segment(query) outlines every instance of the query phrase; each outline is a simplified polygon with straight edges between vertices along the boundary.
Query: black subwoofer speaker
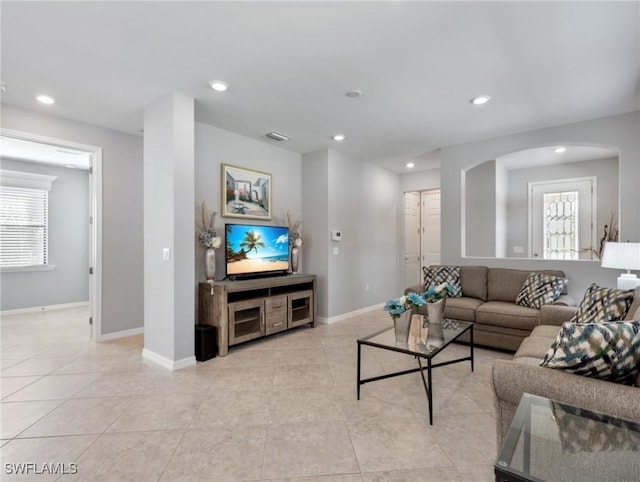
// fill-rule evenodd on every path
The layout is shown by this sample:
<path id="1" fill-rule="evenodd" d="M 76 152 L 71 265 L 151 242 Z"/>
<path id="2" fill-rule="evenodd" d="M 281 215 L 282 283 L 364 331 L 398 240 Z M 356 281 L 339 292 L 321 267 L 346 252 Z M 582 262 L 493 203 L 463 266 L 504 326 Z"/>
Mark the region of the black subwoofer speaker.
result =
<path id="1" fill-rule="evenodd" d="M 195 327 L 195 356 L 198 361 L 206 361 L 216 356 L 217 352 L 217 346 L 216 327 L 208 325 L 198 324 Z"/>

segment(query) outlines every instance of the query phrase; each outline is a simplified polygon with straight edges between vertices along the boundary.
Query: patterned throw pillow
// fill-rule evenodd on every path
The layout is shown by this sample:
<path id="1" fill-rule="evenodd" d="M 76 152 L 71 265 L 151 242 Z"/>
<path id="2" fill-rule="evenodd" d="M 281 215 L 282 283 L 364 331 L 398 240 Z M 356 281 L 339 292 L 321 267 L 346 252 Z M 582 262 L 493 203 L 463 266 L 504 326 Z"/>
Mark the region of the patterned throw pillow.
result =
<path id="1" fill-rule="evenodd" d="M 558 299 L 565 287 L 567 279 L 555 276 L 533 273 L 532 271 L 528 276 L 516 298 L 516 304 L 536 309 L 540 309 L 542 305 L 550 304 Z"/>
<path id="2" fill-rule="evenodd" d="M 622 290 L 606 288 L 600 288 L 595 282 L 586 291 L 584 297 L 579 306 L 576 313 L 569 321 L 575 323 L 601 323 L 622 320 L 625 316 L 633 300 L 634 290 Z"/>
<path id="3" fill-rule="evenodd" d="M 462 289 L 460 275 L 460 266 L 448 266 L 434 265 L 427 267 L 423 267 L 425 289 L 431 286 L 435 287 L 445 282 L 449 284 L 452 290 L 448 295 L 450 297 L 462 297 Z"/>
<path id="4" fill-rule="evenodd" d="M 589 323 L 585 324 L 568 322 L 563 323 L 559 333 L 545 355 L 540 365 L 552 368 L 561 369 L 571 373 L 617 382 L 632 384 L 637 376 L 640 369 L 640 321 L 621 321 L 606 323 Z"/>

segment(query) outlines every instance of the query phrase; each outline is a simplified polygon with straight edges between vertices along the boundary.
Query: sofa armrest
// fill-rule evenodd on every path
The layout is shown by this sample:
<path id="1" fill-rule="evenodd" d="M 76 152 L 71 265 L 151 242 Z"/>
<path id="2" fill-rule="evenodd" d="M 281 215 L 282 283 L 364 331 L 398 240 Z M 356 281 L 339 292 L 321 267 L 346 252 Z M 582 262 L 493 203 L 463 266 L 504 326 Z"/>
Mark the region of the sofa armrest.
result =
<path id="1" fill-rule="evenodd" d="M 491 382 L 493 386 L 499 444 L 503 440 L 510 425 L 517 406 L 525 392 L 594 411 L 600 412 L 640 423 L 640 388 L 568 373 L 561 370 L 542 367 L 536 365 L 505 360 L 496 360 L 493 365 Z"/>
<path id="2" fill-rule="evenodd" d="M 549 325 L 560 326 L 565 322 L 570 320 L 577 311 L 577 307 L 557 305 L 542 305 L 540 312 L 540 325 Z"/>
<path id="3" fill-rule="evenodd" d="M 552 303 L 553 305 L 564 306 L 574 307 L 577 306 L 575 300 L 571 297 L 568 295 L 561 295 L 556 301 Z"/>
<path id="4" fill-rule="evenodd" d="M 414 285 L 406 288 L 404 292 L 405 296 L 406 295 L 412 292 L 419 293 L 421 294 L 425 292 L 425 288 L 424 284 L 420 284 L 418 285 Z"/>

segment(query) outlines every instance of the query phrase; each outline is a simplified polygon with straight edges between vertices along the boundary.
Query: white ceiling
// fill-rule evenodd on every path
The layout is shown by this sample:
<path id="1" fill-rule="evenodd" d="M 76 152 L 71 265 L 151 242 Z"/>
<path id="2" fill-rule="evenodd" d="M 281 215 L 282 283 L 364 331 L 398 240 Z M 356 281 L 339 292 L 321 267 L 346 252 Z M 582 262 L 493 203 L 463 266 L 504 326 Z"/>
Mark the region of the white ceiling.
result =
<path id="1" fill-rule="evenodd" d="M 2 2 L 1 28 L 1 71 L 8 90 L 1 98 L 4 103 L 136 134 L 143 128 L 143 108 L 174 89 L 195 97 L 197 120 L 267 142 L 263 134 L 274 130 L 288 135 L 292 140 L 276 145 L 303 153 L 327 147 L 405 173 L 404 162 L 415 158 L 417 170 L 434 165 L 434 153 L 440 147 L 578 121 L 640 110 L 640 2 L 205 2 Z M 493 96 L 489 105 L 473 107 L 468 99 L 484 92 Z M 213 92 L 206 84 L 216 78 L 231 84 L 226 93 Z M 54 106 L 39 105 L 33 97 L 43 92 L 56 98 Z M 355 89 L 363 90 L 361 98 L 347 98 L 344 92 Z M 348 136 L 341 144 L 330 139 L 338 132 Z"/>
<path id="2" fill-rule="evenodd" d="M 616 149 L 599 147 L 585 146 L 563 146 L 567 150 L 562 153 L 556 153 L 554 149 L 561 146 L 547 146 L 519 151 L 503 156 L 497 158 L 496 162 L 501 166 L 508 170 L 522 169 L 534 167 L 544 167 L 554 165 L 602 159 L 618 158 L 619 153 Z"/>

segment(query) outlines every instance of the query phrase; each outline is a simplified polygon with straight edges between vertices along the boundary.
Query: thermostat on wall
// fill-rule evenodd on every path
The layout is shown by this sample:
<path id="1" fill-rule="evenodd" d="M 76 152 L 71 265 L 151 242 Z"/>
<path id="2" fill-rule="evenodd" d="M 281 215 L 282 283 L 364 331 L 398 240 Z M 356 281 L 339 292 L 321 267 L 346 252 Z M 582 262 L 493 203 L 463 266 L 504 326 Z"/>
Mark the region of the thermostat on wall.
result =
<path id="1" fill-rule="evenodd" d="M 332 240 L 335 241 L 341 241 L 342 237 L 342 235 L 341 231 L 337 230 L 333 231 L 332 232 Z"/>

